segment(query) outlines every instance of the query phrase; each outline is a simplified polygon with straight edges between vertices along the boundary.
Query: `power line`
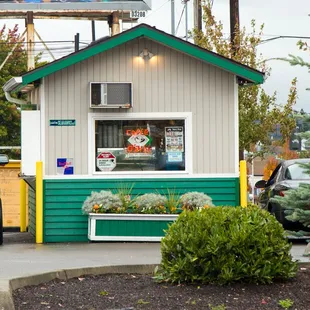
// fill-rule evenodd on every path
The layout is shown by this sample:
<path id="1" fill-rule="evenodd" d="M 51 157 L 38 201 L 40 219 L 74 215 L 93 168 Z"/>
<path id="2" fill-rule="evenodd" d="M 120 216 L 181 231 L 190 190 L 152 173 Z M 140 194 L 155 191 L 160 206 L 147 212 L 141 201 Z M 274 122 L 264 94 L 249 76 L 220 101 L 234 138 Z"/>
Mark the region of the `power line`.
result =
<path id="1" fill-rule="evenodd" d="M 169 0 L 167 1 L 158 8 L 154 10 L 152 10 L 150 14 L 147 15 L 144 19 L 148 18 L 149 17 L 153 14 L 158 11 L 168 3 L 171 1 Z"/>
<path id="2" fill-rule="evenodd" d="M 74 41 L 70 40 L 72 41 L 44 41 L 44 43 L 49 43 L 47 44 L 56 43 L 74 43 Z M 0 42 L 0 45 L 10 45 L 12 44 L 13 45 L 17 43 L 15 42 Z M 32 43 L 37 44 L 42 44 L 42 42 L 40 41 L 35 41 Z M 29 43 L 30 42 L 24 41 L 20 42 L 21 45 Z M 89 43 L 83 42 L 79 41 L 81 42 L 79 42 L 80 44 L 89 45 Z"/>
<path id="3" fill-rule="evenodd" d="M 295 36 L 285 35 L 281 35 L 276 37 L 263 40 L 262 40 L 260 44 L 261 44 L 275 40 L 280 39 L 284 39 L 288 38 L 289 39 L 310 39 L 310 37 L 308 36 Z"/>
<path id="4" fill-rule="evenodd" d="M 181 13 L 181 14 L 176 30 L 176 36 L 178 31 L 183 15 L 185 10 L 186 4 L 184 4 L 183 9 Z"/>

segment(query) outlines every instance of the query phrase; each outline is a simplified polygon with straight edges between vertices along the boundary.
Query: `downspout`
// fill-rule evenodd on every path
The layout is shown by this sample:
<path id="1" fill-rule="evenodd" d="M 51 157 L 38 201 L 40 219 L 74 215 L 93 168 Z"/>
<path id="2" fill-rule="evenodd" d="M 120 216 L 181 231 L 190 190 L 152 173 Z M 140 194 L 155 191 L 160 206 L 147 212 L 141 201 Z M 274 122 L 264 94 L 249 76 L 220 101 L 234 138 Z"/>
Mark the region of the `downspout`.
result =
<path id="1" fill-rule="evenodd" d="M 20 105 L 27 104 L 27 101 L 21 99 L 13 98 L 8 91 L 4 91 L 6 99 L 10 102 L 13 103 Z"/>

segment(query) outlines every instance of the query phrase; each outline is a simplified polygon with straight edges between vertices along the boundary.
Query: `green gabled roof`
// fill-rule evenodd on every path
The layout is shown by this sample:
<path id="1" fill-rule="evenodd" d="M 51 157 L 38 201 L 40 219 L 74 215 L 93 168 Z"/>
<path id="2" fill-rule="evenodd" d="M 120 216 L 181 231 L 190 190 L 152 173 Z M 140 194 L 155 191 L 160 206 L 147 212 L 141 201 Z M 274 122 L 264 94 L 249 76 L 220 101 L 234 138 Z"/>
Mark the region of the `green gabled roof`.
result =
<path id="1" fill-rule="evenodd" d="M 79 51 L 73 53 L 69 55 L 38 68 L 28 72 L 21 76 L 23 82 L 15 87 L 19 89 L 28 84 L 47 76 L 60 70 L 75 64 L 98 54 L 106 51 L 140 37 L 145 37 L 171 48 L 228 71 L 245 81 L 256 84 L 260 84 L 264 82 L 264 73 L 251 68 L 228 58 L 219 55 L 190 43 L 145 24 L 140 24 L 138 26 L 114 36 L 108 38 Z"/>

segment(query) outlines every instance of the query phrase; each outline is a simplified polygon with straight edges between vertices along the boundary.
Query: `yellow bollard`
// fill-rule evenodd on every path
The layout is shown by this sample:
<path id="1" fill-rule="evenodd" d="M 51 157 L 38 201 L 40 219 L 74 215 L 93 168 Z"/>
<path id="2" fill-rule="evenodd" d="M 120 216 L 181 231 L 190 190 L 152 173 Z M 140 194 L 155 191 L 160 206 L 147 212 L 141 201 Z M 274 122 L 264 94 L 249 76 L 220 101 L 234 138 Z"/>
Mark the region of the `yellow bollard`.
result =
<path id="1" fill-rule="evenodd" d="M 243 207 L 247 207 L 247 169 L 246 162 L 247 161 L 244 160 L 240 161 L 240 205 Z"/>
<path id="2" fill-rule="evenodd" d="M 24 180 L 20 180 L 20 232 L 26 232 L 26 184 Z"/>
<path id="3" fill-rule="evenodd" d="M 40 161 L 36 163 L 36 243 L 43 243 L 43 163 Z"/>

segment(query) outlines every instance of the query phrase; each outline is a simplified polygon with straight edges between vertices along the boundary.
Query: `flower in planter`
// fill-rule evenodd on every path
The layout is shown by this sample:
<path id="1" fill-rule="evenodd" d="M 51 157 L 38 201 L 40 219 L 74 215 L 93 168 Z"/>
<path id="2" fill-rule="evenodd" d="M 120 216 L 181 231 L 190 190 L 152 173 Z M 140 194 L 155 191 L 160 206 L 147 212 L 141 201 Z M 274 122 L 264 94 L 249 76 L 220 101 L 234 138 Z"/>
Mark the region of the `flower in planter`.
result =
<path id="1" fill-rule="evenodd" d="M 189 192 L 185 194 L 183 194 L 180 198 L 180 200 L 182 207 L 183 210 L 189 210 L 191 211 L 197 209 L 201 210 L 202 209 L 206 209 L 212 206 L 214 206 L 212 202 L 212 199 L 207 195 L 203 193 L 199 192 Z"/>
<path id="2" fill-rule="evenodd" d="M 119 196 L 114 194 L 110 191 L 102 191 L 98 192 L 92 192 L 90 196 L 86 199 L 82 207 L 82 209 L 84 214 L 95 213 L 125 213 L 125 212 L 121 198 Z"/>
<path id="3" fill-rule="evenodd" d="M 135 207 L 133 210 L 134 213 L 151 214 L 163 214 L 167 213 L 167 209 L 166 209 L 165 205 L 167 202 L 167 198 L 164 196 L 159 194 L 149 193 L 150 194 L 145 194 L 136 198 L 135 203 Z"/>

